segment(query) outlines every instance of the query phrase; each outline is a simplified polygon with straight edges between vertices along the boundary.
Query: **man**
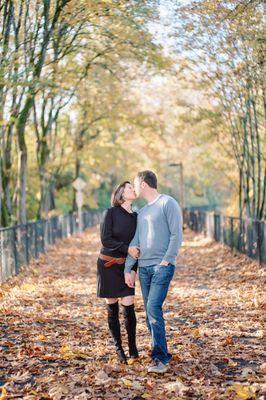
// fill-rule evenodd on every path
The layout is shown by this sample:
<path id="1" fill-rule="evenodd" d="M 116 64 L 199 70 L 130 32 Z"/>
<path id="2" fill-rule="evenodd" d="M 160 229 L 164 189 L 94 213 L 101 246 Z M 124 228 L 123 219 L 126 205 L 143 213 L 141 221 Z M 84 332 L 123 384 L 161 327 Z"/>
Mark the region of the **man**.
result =
<path id="1" fill-rule="evenodd" d="M 152 361 L 148 368 L 148 372 L 163 373 L 168 370 L 168 366 L 171 356 L 167 349 L 166 335 L 162 307 L 168 291 L 169 286 L 174 274 L 177 254 L 182 242 L 182 214 L 179 206 L 175 199 L 170 196 L 158 193 L 157 188 L 157 179 L 155 174 L 151 171 L 146 170 L 138 173 L 134 180 L 134 187 L 137 196 L 145 199 L 148 203 L 140 210 L 138 215 L 136 232 L 134 237 L 130 244 L 129 251 L 125 266 L 125 280 L 128 286 L 133 287 L 134 283 L 133 274 L 131 274 L 131 269 L 138 257 L 139 273 L 139 277 L 147 319 L 147 323 L 152 339 Z"/>

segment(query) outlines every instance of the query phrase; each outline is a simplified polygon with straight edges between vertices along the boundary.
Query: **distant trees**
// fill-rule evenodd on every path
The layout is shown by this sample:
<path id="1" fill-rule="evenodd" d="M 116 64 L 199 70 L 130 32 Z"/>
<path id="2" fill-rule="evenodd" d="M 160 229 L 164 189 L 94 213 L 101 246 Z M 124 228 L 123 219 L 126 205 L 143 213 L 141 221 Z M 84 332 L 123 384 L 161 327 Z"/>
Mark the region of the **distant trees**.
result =
<path id="1" fill-rule="evenodd" d="M 235 172 L 221 170 L 221 165 L 232 165 L 231 157 L 235 158 L 238 174 L 239 215 L 260 219 L 265 218 L 266 190 L 265 153 L 265 85 L 263 73 L 265 48 L 262 19 L 263 13 L 261 1 L 218 1 L 202 0 L 176 6 L 175 17 L 169 23 L 176 24 L 176 58 L 166 57 L 161 46 L 149 32 L 147 22 L 160 23 L 157 13 L 158 2 L 149 1 L 71 0 L 4 0 L 0 5 L 0 227 L 14 223 L 24 223 L 29 218 L 41 218 L 63 210 L 76 209 L 71 183 L 78 175 L 87 178 L 86 201 L 96 207 L 99 196 L 104 202 L 116 181 L 130 175 L 134 169 L 155 166 L 170 186 L 169 162 L 184 161 L 189 196 L 199 197 L 196 201 L 208 200 L 208 186 L 213 186 L 212 197 L 228 183 L 226 194 L 236 185 Z M 208 109 L 199 98 L 197 106 L 193 95 L 197 92 L 209 95 Z M 213 141 L 213 131 L 217 136 Z"/>
<path id="2" fill-rule="evenodd" d="M 179 25 L 179 32 L 185 40 L 183 49 L 185 48 L 190 69 L 194 72 L 195 79 L 208 94 L 218 102 L 216 109 L 222 117 L 224 126 L 231 138 L 232 151 L 236 161 L 239 173 L 239 215 L 260 219 L 266 218 L 266 174 L 265 83 L 264 75 L 265 61 L 265 38 L 263 32 L 263 6 L 261 1 L 240 2 L 236 1 L 220 1 L 215 2 L 203 0 L 185 7 L 181 7 L 177 10 L 184 16 L 182 26 Z"/>
<path id="3" fill-rule="evenodd" d="M 0 163 L 0 203 L 1 209 L 0 226 L 5 226 L 13 222 L 25 223 L 27 219 L 28 147 L 36 153 L 37 171 L 40 188 L 39 192 L 37 217 L 44 216 L 55 207 L 54 191 L 57 184 L 56 180 L 60 169 L 60 163 L 53 164 L 55 158 L 62 158 L 65 151 L 63 143 L 73 147 L 78 153 L 82 148 L 82 142 L 84 135 L 93 138 L 96 134 L 91 131 L 91 125 L 99 118 L 106 118 L 106 110 L 103 103 L 96 116 L 88 118 L 90 105 L 84 109 L 85 100 L 79 103 L 84 108 L 73 112 L 74 127 L 70 120 L 65 124 L 64 112 L 72 108 L 78 97 L 77 93 L 85 82 L 96 78 L 99 86 L 101 78 L 91 73 L 93 68 L 109 71 L 110 76 L 121 75 L 129 60 L 152 60 L 156 48 L 138 20 L 142 15 L 146 15 L 149 9 L 144 2 L 136 8 L 135 2 L 122 1 L 112 3 L 106 0 L 96 2 L 88 0 L 84 1 L 72 0 L 4 0 L 0 6 L 0 146 L 1 150 Z M 79 165 L 80 161 L 77 157 L 75 175 L 79 173 Z M 86 87 L 95 87 L 95 81 Z M 32 143 L 32 132 L 36 134 Z M 125 63 L 124 67 L 121 62 L 124 57 Z M 90 94 L 82 92 L 85 97 Z M 69 138 L 73 140 L 71 145 Z"/>

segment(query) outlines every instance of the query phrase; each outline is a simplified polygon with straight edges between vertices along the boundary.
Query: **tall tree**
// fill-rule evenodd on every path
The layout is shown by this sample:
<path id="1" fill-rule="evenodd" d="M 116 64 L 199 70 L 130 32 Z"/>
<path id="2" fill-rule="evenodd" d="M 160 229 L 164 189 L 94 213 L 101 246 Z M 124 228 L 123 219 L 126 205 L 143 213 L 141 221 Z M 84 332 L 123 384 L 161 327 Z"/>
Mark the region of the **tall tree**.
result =
<path id="1" fill-rule="evenodd" d="M 184 41 L 177 47 L 186 51 L 186 55 L 190 69 L 194 75 L 195 79 L 208 94 L 218 102 L 225 127 L 231 136 L 231 144 L 239 173 L 239 214 L 258 219 L 265 218 L 266 180 L 265 138 L 265 83 L 263 70 L 265 50 L 265 40 L 263 40 L 263 9 L 261 1 L 247 2 L 225 1 L 220 0 L 215 3 L 207 0 L 202 0 L 187 6 L 179 6 L 179 14 L 185 17 L 178 20 L 178 30 Z"/>

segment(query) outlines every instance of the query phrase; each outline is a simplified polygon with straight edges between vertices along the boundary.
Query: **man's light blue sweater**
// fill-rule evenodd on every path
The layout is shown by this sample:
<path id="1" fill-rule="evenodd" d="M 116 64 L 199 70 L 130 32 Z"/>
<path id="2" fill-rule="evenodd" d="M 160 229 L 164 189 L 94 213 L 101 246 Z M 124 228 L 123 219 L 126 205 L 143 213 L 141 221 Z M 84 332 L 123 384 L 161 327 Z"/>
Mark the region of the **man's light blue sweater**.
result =
<path id="1" fill-rule="evenodd" d="M 140 256 L 138 260 L 138 266 L 140 267 L 159 264 L 163 260 L 175 265 L 178 252 L 182 242 L 182 214 L 181 209 L 175 199 L 170 196 L 161 193 L 158 198 L 154 201 L 145 205 L 138 213 L 136 233 L 129 246 L 136 246 L 140 248 Z M 137 262 L 128 254 L 125 265 L 125 272 L 130 272 L 133 265 Z"/>

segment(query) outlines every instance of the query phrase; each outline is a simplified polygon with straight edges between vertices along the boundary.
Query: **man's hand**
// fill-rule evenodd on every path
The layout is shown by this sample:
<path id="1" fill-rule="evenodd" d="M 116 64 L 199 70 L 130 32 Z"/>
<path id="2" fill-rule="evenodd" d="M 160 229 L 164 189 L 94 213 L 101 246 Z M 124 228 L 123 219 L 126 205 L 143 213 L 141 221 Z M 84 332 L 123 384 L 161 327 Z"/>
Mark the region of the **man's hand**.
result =
<path id="1" fill-rule="evenodd" d="M 125 281 L 126 285 L 130 287 L 130 288 L 134 288 L 135 278 L 134 274 L 136 275 L 135 271 L 130 271 L 132 272 L 125 272 Z"/>
<path id="2" fill-rule="evenodd" d="M 162 260 L 160 264 L 160 265 L 167 266 L 168 266 L 169 262 L 165 260 Z"/>
<path id="3" fill-rule="evenodd" d="M 128 254 L 135 259 L 138 259 L 139 257 L 140 251 L 138 247 L 134 246 L 130 246 L 128 249 Z"/>

